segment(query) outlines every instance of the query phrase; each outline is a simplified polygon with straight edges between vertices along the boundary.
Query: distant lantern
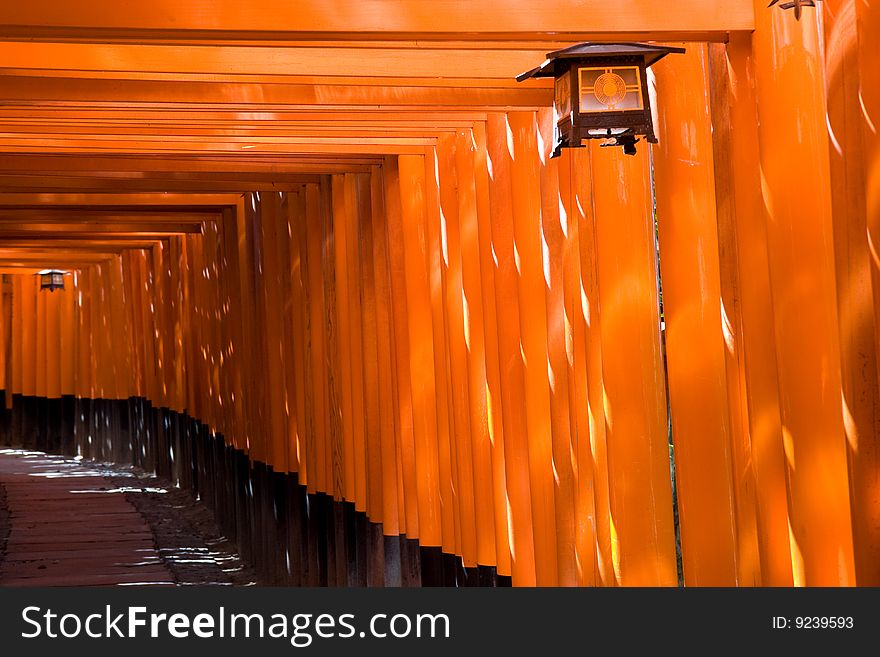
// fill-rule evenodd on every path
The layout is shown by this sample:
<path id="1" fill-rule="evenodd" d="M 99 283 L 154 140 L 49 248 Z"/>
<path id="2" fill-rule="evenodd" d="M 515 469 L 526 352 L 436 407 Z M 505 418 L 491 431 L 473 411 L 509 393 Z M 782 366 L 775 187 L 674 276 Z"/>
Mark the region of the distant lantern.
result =
<path id="1" fill-rule="evenodd" d="M 43 270 L 37 273 L 40 277 L 40 289 L 52 292 L 56 289 L 64 290 L 64 277 L 66 272 L 55 270 Z"/>
<path id="2" fill-rule="evenodd" d="M 547 59 L 541 66 L 517 76 L 517 82 L 532 78 L 555 77 L 555 97 L 554 101 L 555 127 L 553 157 L 559 156 L 562 148 L 580 147 L 588 139 L 602 139 L 602 146 L 621 146 L 627 155 L 635 155 L 638 137 L 643 136 L 648 142 L 656 143 L 647 80 L 647 69 L 669 53 L 684 53 L 685 49 L 638 43 L 584 43 L 547 54 Z"/>

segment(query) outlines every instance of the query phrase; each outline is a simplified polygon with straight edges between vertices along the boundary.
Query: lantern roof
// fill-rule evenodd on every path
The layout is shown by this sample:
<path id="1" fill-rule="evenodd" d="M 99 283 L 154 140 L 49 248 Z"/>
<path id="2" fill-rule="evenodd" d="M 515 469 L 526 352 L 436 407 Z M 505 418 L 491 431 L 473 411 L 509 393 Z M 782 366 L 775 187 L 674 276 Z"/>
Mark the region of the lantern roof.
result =
<path id="1" fill-rule="evenodd" d="M 538 67 L 517 76 L 516 80 L 520 82 L 530 78 L 554 77 L 558 74 L 571 67 L 572 62 L 566 60 L 580 60 L 595 57 L 631 56 L 638 55 L 644 57 L 646 66 L 652 65 L 670 53 L 686 53 L 685 48 L 662 46 L 652 44 L 629 42 L 625 43 L 585 42 L 560 50 L 548 53 L 546 61 Z"/>

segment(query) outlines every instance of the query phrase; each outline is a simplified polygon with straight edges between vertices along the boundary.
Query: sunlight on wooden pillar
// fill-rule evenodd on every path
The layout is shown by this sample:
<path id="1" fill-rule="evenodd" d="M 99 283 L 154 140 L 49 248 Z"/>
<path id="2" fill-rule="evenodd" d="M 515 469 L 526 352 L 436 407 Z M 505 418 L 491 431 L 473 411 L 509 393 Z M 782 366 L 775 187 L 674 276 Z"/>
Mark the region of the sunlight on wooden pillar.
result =
<path id="1" fill-rule="evenodd" d="M 287 364 L 283 374 L 285 393 L 286 421 L 284 443 L 288 461 L 287 472 L 298 472 L 298 484 L 308 486 L 313 485 L 315 456 L 317 452 L 314 409 L 317 405 L 314 394 L 313 382 L 319 377 L 311 368 L 311 353 L 307 350 L 309 319 L 313 301 L 309 294 L 309 274 L 306 232 L 305 193 L 283 195 L 278 211 L 278 227 L 277 256 L 280 262 L 290 264 L 279 272 L 281 289 L 285 291 L 283 312 L 287 320 L 282 326 L 282 353 Z"/>
<path id="2" fill-rule="evenodd" d="M 512 222 L 513 209 L 512 170 L 512 138 L 506 114 L 494 113 L 489 115 L 487 126 L 488 157 L 490 164 L 491 238 L 494 273 L 500 379 L 500 409 L 503 425 L 507 505 L 509 516 L 512 581 L 514 586 L 534 586 L 536 582 L 536 552 L 533 522 L 524 374 L 519 316 L 518 270 Z"/>
<path id="3" fill-rule="evenodd" d="M 311 389 L 310 397 L 313 404 L 314 434 L 305 436 L 308 483 L 309 492 L 320 490 L 327 492 L 332 491 L 332 483 L 327 471 L 327 453 L 330 443 L 328 423 L 329 408 L 327 396 L 326 338 L 324 328 L 325 309 L 323 291 L 321 241 L 321 225 L 329 219 L 321 214 L 320 191 L 317 185 L 308 185 L 304 193 L 304 212 L 302 216 L 289 218 L 290 222 L 298 221 L 292 228 L 296 237 L 301 255 L 308 268 L 302 273 L 303 287 L 302 294 L 308 298 L 308 315 L 305 319 L 308 329 L 303 338 L 309 346 L 308 353 L 309 362 L 306 366 L 311 375 L 303 384 Z"/>
<path id="4" fill-rule="evenodd" d="M 826 0 L 824 4 L 825 56 L 828 101 L 827 110 L 830 143 L 832 203 L 834 223 L 834 239 L 841 346 L 844 417 L 850 468 L 850 492 L 852 505 L 856 576 L 859 585 L 880 585 L 880 498 L 875 494 L 880 488 L 880 391 L 878 388 L 876 336 L 870 254 L 866 238 L 867 218 L 865 191 L 865 138 L 862 128 L 862 111 L 859 99 L 859 58 L 855 0 Z"/>
<path id="5" fill-rule="evenodd" d="M 591 433 L 591 410 L 587 385 L 588 366 L 586 357 L 587 337 L 585 309 L 580 258 L 582 211 L 576 195 L 577 175 L 575 154 L 589 152 L 563 148 L 558 165 L 558 227 L 564 238 L 560 255 L 562 298 L 559 321 L 563 322 L 564 342 L 563 355 L 566 381 L 568 434 L 573 482 L 574 546 L 576 585 L 581 586 L 595 586 L 597 582 L 596 516 L 594 496 L 596 491 L 590 441 Z M 589 160 L 586 161 L 584 174 L 589 178 Z M 547 123 L 546 118 L 542 124 L 542 131 Z"/>
<path id="6" fill-rule="evenodd" d="M 744 296 L 751 293 L 748 278 L 757 272 L 740 272 L 740 250 L 737 241 L 737 232 L 741 224 L 757 221 L 763 230 L 763 215 L 759 195 L 757 137 L 753 139 L 750 146 L 753 159 L 748 165 L 736 166 L 736 158 L 743 158 L 741 139 L 734 143 L 732 125 L 733 106 L 739 102 L 729 69 L 727 45 L 709 44 L 709 83 L 714 159 L 714 175 L 721 281 L 721 308 L 725 351 L 728 406 L 730 411 L 733 465 L 733 478 L 737 517 L 738 575 L 740 585 L 755 586 L 762 584 L 762 552 L 768 537 L 762 535 L 762 513 L 760 492 L 757 488 L 758 456 L 753 434 L 757 433 L 750 412 L 749 367 L 743 316 Z M 745 208 L 751 199 L 752 212 L 747 216 L 738 210 L 737 202 L 743 176 L 751 176 Z M 786 492 L 781 457 L 781 433 L 777 432 L 778 473 L 781 481 L 781 508 L 786 509 Z M 787 524 L 783 524 L 778 540 L 785 549 L 784 564 L 791 571 L 788 547 Z M 769 291 L 768 275 L 765 256 L 762 278 Z M 775 392 L 775 371 L 769 382 Z M 768 322 L 767 335 L 772 336 L 772 325 Z M 753 120 L 750 127 L 753 132 L 757 129 Z M 752 116 L 755 109 L 750 95 Z M 751 243 L 743 249 L 756 248 Z"/>
<path id="7" fill-rule="evenodd" d="M 668 448 L 665 382 L 661 355 L 658 287 L 647 150 L 642 146 L 636 156 L 625 156 L 620 148 L 592 148 L 593 196 L 598 257 L 599 320 L 602 345 L 602 374 L 610 488 L 612 564 L 617 583 L 624 586 L 676 586 L 677 575 Z"/>
<path id="8" fill-rule="evenodd" d="M 530 112 L 513 112 L 508 115 L 510 132 L 514 249 L 518 274 L 519 316 L 524 377 L 529 464 L 535 548 L 536 577 L 538 586 L 554 586 L 558 584 L 556 519 L 548 369 L 548 351 L 545 290 L 541 227 L 540 167 L 535 113 Z"/>
<path id="9" fill-rule="evenodd" d="M 579 480 L 579 491 L 585 484 L 592 483 L 592 500 L 579 500 L 578 507 L 592 503 L 595 520 L 593 543 L 597 584 L 612 586 L 617 583 L 613 567 L 607 437 L 605 417 L 602 351 L 599 298 L 597 231 L 593 194 L 593 177 L 591 167 L 592 146 L 582 149 L 571 150 L 571 206 L 572 212 L 570 240 L 577 236 L 576 255 L 577 287 L 573 352 L 578 397 L 587 401 L 577 409 Z"/>
<path id="10" fill-rule="evenodd" d="M 402 156 L 398 158 L 400 172 L 399 192 L 401 200 L 409 339 L 409 372 L 411 382 L 414 426 L 415 468 L 418 496 L 419 540 L 422 547 L 437 547 L 441 545 L 441 510 L 437 427 L 436 384 L 430 287 L 428 270 L 425 163 L 423 156 Z"/>
<path id="11" fill-rule="evenodd" d="M 463 280 L 459 196 L 460 185 L 456 165 L 459 144 L 455 135 L 447 134 L 438 139 L 437 149 L 440 195 L 441 222 L 445 238 L 443 244 L 443 256 L 445 263 L 445 287 L 444 314 L 449 355 L 450 405 L 453 417 L 453 428 L 450 448 L 454 452 L 455 512 L 456 516 L 454 523 L 458 537 L 457 546 L 465 567 L 477 566 L 477 532 L 475 496 L 476 486 L 473 455 L 474 435 L 479 426 L 472 426 L 472 414 L 470 408 L 468 361 L 469 339 L 463 290 Z"/>
<path id="12" fill-rule="evenodd" d="M 385 198 L 387 218 L 387 240 L 392 300 L 392 323 L 395 339 L 393 354 L 394 376 L 396 391 L 397 421 L 395 425 L 399 473 L 398 486 L 402 529 L 408 538 L 419 537 L 419 512 L 415 460 L 415 422 L 413 396 L 410 378 L 410 343 L 408 321 L 409 315 L 406 288 L 406 262 L 404 252 L 403 214 L 398 159 L 390 157 L 385 159 Z"/>
<path id="13" fill-rule="evenodd" d="M 445 295 L 447 264 L 443 218 L 441 214 L 436 147 L 426 147 L 424 161 L 425 171 L 424 212 L 428 283 L 430 292 L 432 349 L 434 361 L 434 401 L 436 408 L 436 443 L 440 488 L 442 551 L 447 554 L 461 554 L 461 527 L 457 523 L 459 518 L 458 477 L 454 444 L 454 418 L 452 414 L 451 385 L 448 362 L 449 356 L 445 312 Z"/>
<path id="14" fill-rule="evenodd" d="M 494 525 L 498 575 L 511 576 L 511 512 L 508 502 L 504 430 L 501 406 L 501 382 L 495 278 L 495 255 L 492 234 L 492 221 L 490 181 L 494 173 L 488 151 L 486 122 L 479 122 L 474 125 L 474 147 L 473 160 L 476 201 L 476 227 L 477 235 L 469 235 L 466 229 L 464 235 L 470 237 L 465 243 L 478 250 L 481 308 L 484 325 L 485 357 L 485 401 L 487 428 L 490 451 L 494 512 Z"/>
<path id="15" fill-rule="evenodd" d="M 790 528 L 796 585 L 850 585 L 855 584 L 845 435 L 841 399 L 841 362 L 834 264 L 828 134 L 825 123 L 825 90 L 817 14 L 809 14 L 798 23 L 790 12 L 766 11 L 760 2 L 754 39 L 763 196 L 766 210 L 771 289 L 774 305 L 783 435 L 789 476 L 791 517 Z"/>
<path id="16" fill-rule="evenodd" d="M 659 144 L 652 149 L 654 158 L 657 216 L 666 331 L 666 353 L 685 585 L 694 586 L 732 586 L 738 582 L 737 563 L 738 558 L 736 504 L 733 480 L 732 441 L 739 438 L 732 435 L 728 399 L 721 297 L 718 229 L 716 213 L 712 137 L 708 90 L 708 62 L 706 45 L 689 43 L 687 53 L 658 63 L 653 69 L 656 78 L 659 122 L 657 129 Z"/>
<path id="17" fill-rule="evenodd" d="M 550 423 L 552 442 L 552 464 L 554 477 L 557 565 L 560 586 L 574 586 L 578 585 L 576 509 L 577 426 L 572 427 L 571 420 L 574 416 L 574 407 L 570 406 L 570 391 L 575 385 L 570 376 L 568 356 L 571 352 L 571 322 L 565 308 L 564 269 L 571 265 L 570 256 L 567 214 L 561 200 L 562 179 L 568 185 L 570 156 L 566 155 L 560 159 L 549 159 L 553 146 L 553 111 L 548 108 L 538 112 L 541 201 L 541 228 L 544 288 L 546 308 L 547 353 L 550 395 Z M 583 522 L 592 522 L 592 514 L 588 513 Z"/>
<path id="18" fill-rule="evenodd" d="M 494 338 L 485 334 L 483 283 L 480 270 L 479 204 L 474 160 L 480 155 L 475 134 L 471 129 L 456 133 L 455 165 L 458 194 L 458 214 L 462 280 L 461 297 L 463 308 L 462 317 L 467 358 L 467 375 L 470 418 L 471 449 L 473 465 L 477 563 L 481 565 L 498 565 L 496 545 L 496 514 L 503 515 L 503 510 L 496 508 L 493 481 L 491 433 L 487 379 L 487 352 L 486 341 Z"/>

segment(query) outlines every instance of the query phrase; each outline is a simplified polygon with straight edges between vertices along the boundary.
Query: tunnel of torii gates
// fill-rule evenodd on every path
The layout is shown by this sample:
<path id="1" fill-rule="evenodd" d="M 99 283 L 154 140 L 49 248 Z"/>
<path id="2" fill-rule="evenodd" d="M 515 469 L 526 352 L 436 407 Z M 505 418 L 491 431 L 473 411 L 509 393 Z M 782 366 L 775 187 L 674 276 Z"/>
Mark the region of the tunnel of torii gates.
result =
<path id="1" fill-rule="evenodd" d="M 48 0 L 0 4 L 0 230 L 3 444 L 138 465 L 197 492 L 266 582 L 299 585 L 677 586 L 880 585 L 880 417 L 877 352 L 880 321 L 880 1 L 830 0 L 787 9 L 758 0 L 445 0 L 297 0 L 154 0 L 142 2 Z M 552 51 L 585 41 L 637 41 L 686 47 L 653 66 L 659 145 L 640 143 L 635 157 L 593 142 L 551 160 L 553 80 L 514 81 Z M 41 291 L 37 270 L 66 270 L 64 290 Z"/>

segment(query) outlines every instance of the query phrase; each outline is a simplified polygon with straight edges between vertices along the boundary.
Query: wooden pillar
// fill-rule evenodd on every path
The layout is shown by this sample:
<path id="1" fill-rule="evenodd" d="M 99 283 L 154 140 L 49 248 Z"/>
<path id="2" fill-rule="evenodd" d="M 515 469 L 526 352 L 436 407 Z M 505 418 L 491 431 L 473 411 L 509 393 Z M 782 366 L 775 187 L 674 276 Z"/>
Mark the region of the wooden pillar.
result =
<path id="1" fill-rule="evenodd" d="M 355 500 L 355 448 L 351 372 L 351 322 L 349 297 L 351 293 L 350 287 L 348 252 L 349 231 L 346 226 L 350 219 L 346 208 L 345 175 L 334 175 L 332 181 L 332 198 L 335 271 L 335 325 L 337 329 L 336 343 L 337 351 L 334 370 L 332 375 L 336 383 L 340 401 L 342 438 L 342 494 L 345 499 L 351 501 Z"/>
<path id="2" fill-rule="evenodd" d="M 316 405 L 314 383 L 319 376 L 323 376 L 323 367 L 320 373 L 314 371 L 309 345 L 309 321 L 312 305 L 317 303 L 311 294 L 309 259 L 307 244 L 307 223 L 305 189 L 300 192 L 285 194 L 281 207 L 282 218 L 279 258 L 283 268 L 289 268 L 289 276 L 283 277 L 288 291 L 284 315 L 288 318 L 283 334 L 287 359 L 284 371 L 287 403 L 289 407 L 287 432 L 288 472 L 298 472 L 298 484 L 313 486 L 317 439 L 315 411 Z"/>
<path id="3" fill-rule="evenodd" d="M 371 192 L 372 214 L 371 230 L 373 251 L 372 255 L 376 326 L 377 378 L 379 409 L 379 425 L 382 483 L 382 528 L 385 536 L 398 536 L 402 529 L 399 512 L 398 479 L 398 462 L 395 432 L 396 418 L 395 388 L 393 370 L 393 345 L 395 341 L 392 311 L 392 304 L 387 241 L 387 213 L 383 169 L 375 165 L 371 171 Z"/>
<path id="4" fill-rule="evenodd" d="M 398 162 L 397 158 L 390 157 L 385 160 L 384 176 L 387 225 L 386 226 L 392 311 L 391 319 L 395 340 L 391 356 L 393 365 L 392 373 L 397 413 L 395 427 L 398 462 L 398 506 L 401 517 L 401 528 L 408 538 L 417 538 L 419 534 L 419 512 L 415 465 L 415 422 L 412 389 L 409 370 L 410 346 L 406 284 L 406 265 L 404 253 L 403 214 Z"/>
<path id="5" fill-rule="evenodd" d="M 553 111 L 548 108 L 537 113 L 540 147 L 541 224 L 540 230 L 546 315 L 546 342 L 549 382 L 549 414 L 552 449 L 557 569 L 559 586 L 578 586 L 578 574 L 576 540 L 577 512 L 584 512 L 583 508 L 576 508 L 577 426 L 571 423 L 576 407 L 571 406 L 570 389 L 574 388 L 574 378 L 570 379 L 569 356 L 573 356 L 571 307 L 566 308 L 565 268 L 571 266 L 569 247 L 568 219 L 564 203 L 561 181 L 570 175 L 570 150 L 563 159 L 550 159 L 553 141 Z M 587 510 L 587 521 L 592 520 L 592 513 Z M 565 180 L 566 189 L 570 192 L 570 181 Z"/>
<path id="6" fill-rule="evenodd" d="M 261 195 L 259 228 L 261 232 L 259 237 L 261 262 L 257 301 L 260 308 L 259 323 L 263 324 L 258 345 L 259 350 L 264 352 L 266 368 L 261 375 L 267 390 L 268 424 L 269 429 L 266 462 L 278 472 L 288 472 L 289 414 L 296 415 L 296 406 L 292 390 L 288 391 L 286 383 L 286 372 L 295 366 L 293 360 L 286 351 L 283 336 L 283 327 L 296 321 L 293 312 L 284 312 L 290 305 L 290 277 L 289 270 L 294 268 L 289 260 L 281 263 L 278 250 L 280 242 L 289 238 L 287 217 L 282 213 L 280 193 L 266 192 Z"/>
<path id="7" fill-rule="evenodd" d="M 465 567 L 477 566 L 477 532 L 475 498 L 475 485 L 472 448 L 474 430 L 480 427 L 471 427 L 470 399 L 468 381 L 468 338 L 465 303 L 463 296 L 463 284 L 461 238 L 461 214 L 468 211 L 468 206 L 460 207 L 461 184 L 466 185 L 465 172 L 457 171 L 458 150 L 468 148 L 454 134 L 446 134 L 439 138 L 437 147 L 441 218 L 445 238 L 443 252 L 445 271 L 445 286 L 444 315 L 449 356 L 450 404 L 453 416 L 452 449 L 454 457 L 455 470 L 453 474 L 455 502 L 450 511 L 455 513 L 452 523 L 457 538 L 455 546 L 457 552 L 462 555 Z M 462 173 L 462 181 L 458 180 L 458 173 Z"/>
<path id="8" fill-rule="evenodd" d="M 438 436 L 434 343 L 433 339 L 431 293 L 428 268 L 428 241 L 426 209 L 426 185 L 424 156 L 399 156 L 399 191 L 401 202 L 409 344 L 409 374 L 411 385 L 414 428 L 415 464 L 418 500 L 419 539 L 421 547 L 437 547 L 442 544 Z"/>
<path id="9" fill-rule="evenodd" d="M 743 292 L 738 259 L 735 173 L 733 163 L 734 148 L 732 143 L 730 90 L 728 85 L 726 47 L 722 44 L 710 44 L 708 49 L 709 105 L 711 110 L 714 159 L 714 178 L 718 231 L 722 315 L 727 393 L 730 416 L 733 491 L 736 505 L 737 565 L 739 585 L 756 586 L 762 584 L 759 497 L 749 412 L 742 296 Z M 782 543 L 788 545 L 783 536 Z"/>
<path id="10" fill-rule="evenodd" d="M 855 582 L 844 420 L 841 408 L 841 362 L 834 263 L 828 135 L 825 120 L 825 90 L 817 14 L 809 13 L 798 23 L 791 12 L 767 11 L 761 2 L 756 2 L 756 31 L 754 37 L 763 197 L 767 227 L 771 291 L 773 300 L 782 424 L 790 494 L 790 534 L 795 585 L 851 585 Z"/>
<path id="11" fill-rule="evenodd" d="M 467 358 L 467 385 L 469 412 L 469 438 L 473 469 L 473 486 L 476 541 L 476 560 L 479 565 L 499 567 L 500 559 L 496 554 L 507 547 L 498 543 L 496 515 L 504 512 L 496 507 L 492 457 L 492 437 L 487 370 L 487 340 L 493 340 L 495 336 L 487 336 L 483 294 L 484 282 L 481 275 L 479 218 L 480 205 L 476 171 L 481 153 L 474 130 L 458 131 L 455 152 L 458 195 L 458 231 L 461 262 L 461 283 L 462 319 Z M 481 159 L 485 165 L 485 154 Z"/>
<path id="12" fill-rule="evenodd" d="M 525 377 L 523 360 L 518 283 L 518 270 L 513 227 L 512 145 L 509 141 L 509 128 L 507 115 L 494 113 L 489 115 L 487 126 L 488 157 L 490 162 L 491 242 L 495 265 L 494 275 L 500 379 L 500 403 L 503 426 L 508 507 L 510 511 L 510 544 L 512 579 L 513 586 L 536 586 L 536 552 L 533 521 L 526 406 Z"/>
<path id="13" fill-rule="evenodd" d="M 538 151 L 536 118 L 534 112 L 516 112 L 508 114 L 508 123 L 511 136 L 511 172 L 513 239 L 518 281 L 520 339 L 520 351 L 523 362 L 528 457 L 535 551 L 536 583 L 540 586 L 555 586 L 558 582 L 554 485 L 548 368 L 548 351 L 545 288 L 541 228 L 540 164 Z"/>
<path id="14" fill-rule="evenodd" d="M 359 201 L 359 180 L 363 180 L 363 174 L 346 174 L 344 181 L 346 268 L 348 279 L 348 294 L 344 298 L 340 295 L 337 299 L 338 303 L 347 303 L 349 307 L 349 338 L 350 342 L 349 361 L 342 364 L 350 376 L 351 396 L 353 463 L 354 485 L 352 501 L 358 511 L 366 511 L 367 481 L 367 470 L 365 424 L 363 333 L 358 226 L 361 209 Z"/>
<path id="15" fill-rule="evenodd" d="M 449 349 L 446 324 L 446 308 L 447 266 L 441 222 L 443 218 L 441 213 L 437 148 L 431 145 L 424 150 L 425 182 L 424 192 L 425 214 L 425 243 L 428 287 L 430 296 L 431 315 L 432 351 L 434 362 L 434 401 L 436 408 L 436 445 L 438 462 L 441 544 L 441 552 L 447 554 L 461 554 L 461 530 L 458 511 L 456 454 L 452 441 L 455 429 L 451 401 L 451 380 L 449 374 Z M 423 567 L 423 583 L 430 582 L 432 567 Z"/>
<path id="16" fill-rule="evenodd" d="M 728 45 L 719 52 L 714 45 L 711 69 L 713 96 L 713 128 L 716 141 L 716 180 L 731 185 L 726 197 L 736 244 L 736 277 L 738 281 L 739 314 L 742 327 L 741 349 L 744 363 L 743 374 L 756 496 L 759 558 L 763 585 L 790 586 L 792 582 L 791 550 L 789 544 L 788 498 L 777 378 L 776 339 L 773 324 L 773 303 L 769 274 L 767 232 L 761 188 L 761 178 L 752 36 L 748 34 L 733 34 Z M 726 162 L 719 156 L 729 152 Z"/>
<path id="17" fill-rule="evenodd" d="M 476 236 L 469 234 L 474 228 L 463 227 L 463 250 L 474 244 L 478 250 L 480 285 L 485 342 L 485 401 L 488 437 L 490 446 L 497 566 L 497 574 L 511 578 L 511 515 L 508 503 L 503 417 L 502 410 L 501 376 L 496 298 L 495 261 L 492 231 L 491 187 L 490 180 L 494 178 L 494 166 L 491 175 L 487 136 L 487 123 L 479 122 L 474 125 L 474 169 L 476 204 Z"/>
<path id="18" fill-rule="evenodd" d="M 656 77 L 659 123 L 656 127 L 659 144 L 653 147 L 661 271 L 666 332 L 666 350 L 669 396 L 675 459 L 684 578 L 686 586 L 732 586 L 738 582 L 736 521 L 731 444 L 733 438 L 728 404 L 723 314 L 731 311 L 722 307 L 711 122 L 709 99 L 707 47 L 702 44 L 688 44 L 687 54 L 670 56 L 653 68 Z"/>
<path id="19" fill-rule="evenodd" d="M 569 259 L 565 270 L 567 293 L 566 311 L 572 319 L 572 342 L 569 355 L 574 391 L 572 406 L 574 410 L 573 422 L 577 435 L 577 489 L 576 502 L 578 522 L 577 546 L 579 563 L 579 580 L 582 585 L 598 584 L 612 587 L 617 581 L 613 568 L 610 499 L 604 396 L 598 277 L 598 250 L 596 244 L 596 215 L 594 211 L 590 148 L 568 150 L 569 168 L 570 189 L 564 200 L 568 219 Z"/>
<path id="20" fill-rule="evenodd" d="M 859 139 L 863 140 L 862 171 L 866 191 L 864 209 L 867 221 L 868 254 L 859 249 L 861 263 L 869 253 L 873 303 L 874 360 L 878 367 L 877 351 L 880 347 L 880 242 L 880 85 L 876 84 L 880 67 L 880 49 L 876 48 L 880 34 L 880 0 L 856 0 L 859 79 L 858 86 L 860 136 L 851 126 L 847 131 L 846 148 L 853 148 Z M 867 408 L 860 421 L 858 442 L 849 441 L 852 484 L 854 537 L 856 556 L 857 582 L 861 585 L 880 586 L 880 497 L 877 493 L 880 482 L 880 431 L 877 427 L 877 410 L 875 405 L 873 431 L 868 421 Z M 842 64 L 848 72 L 843 110 L 850 113 L 856 106 L 853 91 L 855 73 L 852 69 L 852 54 L 848 51 Z M 839 20 L 846 38 L 847 48 L 853 47 L 848 14 Z M 862 383 L 864 390 L 872 392 L 876 403 L 877 388 L 863 379 L 855 378 L 856 385 Z M 866 298 L 864 274 L 860 275 L 854 293 Z M 847 156 L 847 193 L 852 182 L 853 167 Z M 864 317 L 859 334 L 866 340 L 868 317 Z M 833 92 L 829 100 L 829 113 L 833 110 Z M 859 189 L 852 188 L 852 194 L 859 198 Z M 844 3 L 840 10 L 849 10 L 849 3 Z"/>
<path id="21" fill-rule="evenodd" d="M 364 507 L 371 522 L 381 523 L 383 519 L 383 471 L 380 426 L 380 396 L 378 350 L 377 302 L 374 274 L 374 225 L 378 223 L 373 215 L 374 205 L 372 201 L 372 175 L 360 173 L 357 178 L 357 190 L 358 222 L 356 227 L 358 255 L 360 267 L 358 275 L 361 299 L 362 335 L 364 427 L 366 482 L 366 497 Z"/>
<path id="22" fill-rule="evenodd" d="M 620 148 L 592 148 L 593 203 L 596 220 L 596 246 L 598 253 L 599 322 L 602 346 L 602 374 L 610 492 L 612 565 L 619 586 L 675 586 L 677 579 L 668 444 L 665 381 L 661 353 L 658 284 L 647 149 L 641 148 L 636 156 L 625 156 Z"/>
<path id="23" fill-rule="evenodd" d="M 300 218 L 304 225 L 298 233 L 305 242 L 299 247 L 305 253 L 308 266 L 308 290 L 303 292 L 309 297 L 309 319 L 308 354 L 312 376 L 306 385 L 311 385 L 314 404 L 315 437 L 306 437 L 307 445 L 312 444 L 315 453 L 305 455 L 310 464 L 308 490 L 313 493 L 318 489 L 333 494 L 332 473 L 328 472 L 328 448 L 331 444 L 329 429 L 329 409 L 327 379 L 327 340 L 324 329 L 325 306 L 324 302 L 322 268 L 322 225 L 331 219 L 322 213 L 321 194 L 318 185 L 308 185 L 305 191 L 305 216 Z"/>

